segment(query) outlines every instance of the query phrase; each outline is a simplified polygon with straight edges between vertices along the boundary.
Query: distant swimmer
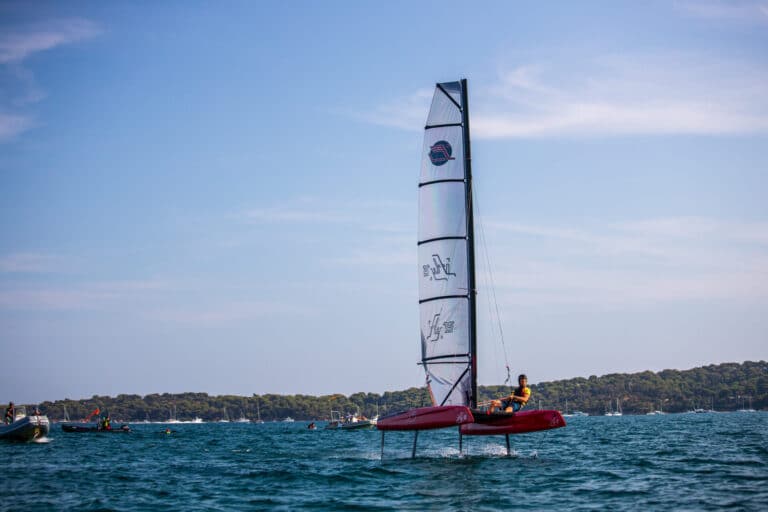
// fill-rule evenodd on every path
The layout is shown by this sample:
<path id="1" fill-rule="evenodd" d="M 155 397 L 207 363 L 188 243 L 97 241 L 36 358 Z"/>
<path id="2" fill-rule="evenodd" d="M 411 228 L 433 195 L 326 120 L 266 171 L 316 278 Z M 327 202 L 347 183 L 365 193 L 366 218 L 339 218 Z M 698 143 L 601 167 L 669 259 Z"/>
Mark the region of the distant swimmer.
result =
<path id="1" fill-rule="evenodd" d="M 510 413 L 518 411 L 527 404 L 531 395 L 531 391 L 527 384 L 527 377 L 524 373 L 518 376 L 518 382 L 519 386 L 506 398 L 498 400 L 492 400 L 487 413 L 493 413 L 496 409 L 500 409 L 504 412 Z"/>
<path id="2" fill-rule="evenodd" d="M 310 430 L 314 430 L 316 429 L 316 425 L 315 422 L 312 422 L 306 427 Z"/>

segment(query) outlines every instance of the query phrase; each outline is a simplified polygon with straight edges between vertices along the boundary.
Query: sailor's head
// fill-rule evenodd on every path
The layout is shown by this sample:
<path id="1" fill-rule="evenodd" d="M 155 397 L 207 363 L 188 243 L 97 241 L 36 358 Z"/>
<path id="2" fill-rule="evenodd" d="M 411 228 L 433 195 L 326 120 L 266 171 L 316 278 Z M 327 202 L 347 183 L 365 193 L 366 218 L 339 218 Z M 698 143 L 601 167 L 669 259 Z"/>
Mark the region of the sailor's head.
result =
<path id="1" fill-rule="evenodd" d="M 14 406 L 14 402 L 10 401 L 12 402 L 9 402 L 9 406 Z"/>
<path id="2" fill-rule="evenodd" d="M 524 386 L 527 385 L 527 376 L 524 374 L 520 374 L 518 377 L 518 382 L 520 386 Z"/>

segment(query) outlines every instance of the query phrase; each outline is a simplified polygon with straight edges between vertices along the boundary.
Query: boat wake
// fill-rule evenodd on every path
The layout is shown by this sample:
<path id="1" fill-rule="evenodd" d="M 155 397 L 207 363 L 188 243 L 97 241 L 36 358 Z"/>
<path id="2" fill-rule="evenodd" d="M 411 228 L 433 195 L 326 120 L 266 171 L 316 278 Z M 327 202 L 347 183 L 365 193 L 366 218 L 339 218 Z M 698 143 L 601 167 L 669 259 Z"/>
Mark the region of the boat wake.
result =
<path id="1" fill-rule="evenodd" d="M 52 442 L 53 439 L 46 436 L 42 437 L 36 438 L 31 441 L 31 442 L 41 444 L 46 444 Z"/>

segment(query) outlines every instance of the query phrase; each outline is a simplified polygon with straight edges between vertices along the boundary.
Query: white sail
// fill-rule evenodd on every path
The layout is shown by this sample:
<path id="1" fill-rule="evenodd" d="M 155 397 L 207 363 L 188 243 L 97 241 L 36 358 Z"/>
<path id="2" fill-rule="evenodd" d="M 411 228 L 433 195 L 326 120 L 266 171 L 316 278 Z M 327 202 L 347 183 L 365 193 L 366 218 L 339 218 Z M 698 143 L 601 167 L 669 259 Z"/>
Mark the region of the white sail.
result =
<path id="1" fill-rule="evenodd" d="M 472 332 L 473 299 L 469 289 L 473 280 L 471 265 L 471 215 L 468 204 L 469 171 L 465 157 L 466 121 L 462 99 L 467 97 L 462 88 L 466 81 L 437 84 L 426 126 L 419 186 L 419 223 L 418 242 L 419 290 L 422 360 L 433 405 L 474 405 L 473 393 L 472 356 L 473 349 Z"/>

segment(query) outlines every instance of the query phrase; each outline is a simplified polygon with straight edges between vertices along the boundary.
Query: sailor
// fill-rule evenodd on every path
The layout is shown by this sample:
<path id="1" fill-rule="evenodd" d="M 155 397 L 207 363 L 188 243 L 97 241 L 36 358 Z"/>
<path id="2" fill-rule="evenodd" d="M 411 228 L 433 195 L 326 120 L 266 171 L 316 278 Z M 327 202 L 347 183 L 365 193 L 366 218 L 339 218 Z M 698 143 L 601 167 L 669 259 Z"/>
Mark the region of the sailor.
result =
<path id="1" fill-rule="evenodd" d="M 498 408 L 507 413 L 516 412 L 526 405 L 529 400 L 531 395 L 531 391 L 527 384 L 527 377 L 524 373 L 518 376 L 518 382 L 519 386 L 507 397 L 500 400 L 492 400 L 491 405 L 488 410 L 489 414 L 493 412 Z"/>
<path id="2" fill-rule="evenodd" d="M 111 430 L 111 419 L 109 415 L 108 413 L 104 420 L 103 427 L 106 430 Z"/>
<path id="3" fill-rule="evenodd" d="M 11 401 L 5 411 L 5 415 L 4 420 L 6 424 L 9 424 L 13 422 L 15 417 L 15 410 L 14 403 Z"/>

